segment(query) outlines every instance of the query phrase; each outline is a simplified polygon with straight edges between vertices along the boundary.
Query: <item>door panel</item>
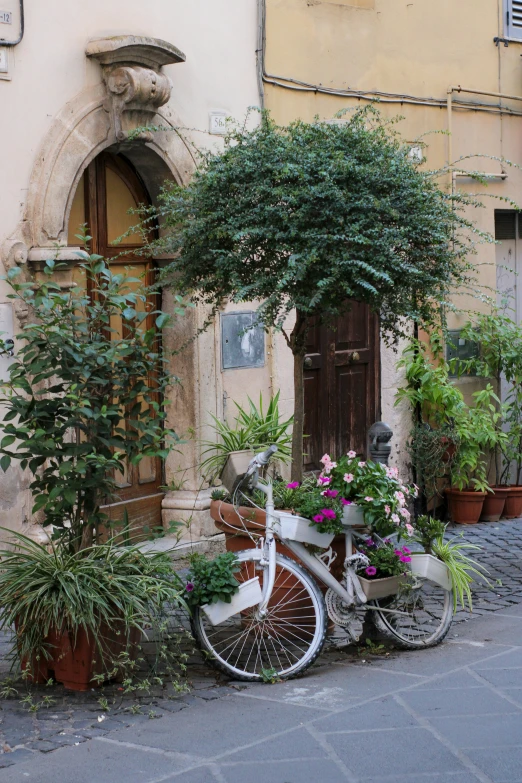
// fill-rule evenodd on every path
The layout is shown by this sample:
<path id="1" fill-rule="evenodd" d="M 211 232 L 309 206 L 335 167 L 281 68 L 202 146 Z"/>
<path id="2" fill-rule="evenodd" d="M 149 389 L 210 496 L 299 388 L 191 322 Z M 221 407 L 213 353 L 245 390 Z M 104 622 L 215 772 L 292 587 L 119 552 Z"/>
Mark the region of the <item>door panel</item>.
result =
<path id="1" fill-rule="evenodd" d="M 112 271 L 120 271 L 130 278 L 137 278 L 147 286 L 152 285 L 155 279 L 155 269 L 152 260 L 137 256 L 134 252 L 144 245 L 145 238 L 132 230 L 120 243 L 114 241 L 138 222 L 138 216 L 128 214 L 128 210 L 151 202 L 136 173 L 123 157 L 102 153 L 88 167 L 80 182 L 72 204 L 69 231 L 70 244 L 78 244 L 78 240 L 71 241 L 78 232 L 78 226 L 71 222 L 87 223 L 92 240 L 91 251 L 99 254 L 110 260 Z M 102 508 L 113 524 L 123 520 L 126 511 L 132 528 L 138 533 L 148 533 L 148 528 L 161 525 L 161 508 L 163 476 L 161 459 L 147 457 L 137 466 L 126 463 L 123 471 L 116 474 L 117 496 Z M 113 317 L 110 324 L 115 340 L 125 336 L 125 326 L 120 317 Z M 146 303 L 136 302 L 136 309 L 143 310 L 147 307 L 152 313 L 158 306 L 152 294 Z M 154 327 L 154 316 L 150 315 L 143 322 L 143 330 Z M 130 288 L 140 288 L 141 282 L 129 283 Z M 146 378 L 148 386 L 154 386 L 154 377 Z"/>
<path id="2" fill-rule="evenodd" d="M 319 460 L 325 452 L 333 456 L 337 456 L 352 449 L 362 456 L 366 456 L 368 428 L 379 418 L 380 405 L 379 352 L 378 319 L 365 304 L 353 302 L 350 311 L 338 319 L 334 328 L 314 324 L 308 336 L 304 372 L 305 385 L 304 466 L 306 470 L 321 468 Z"/>

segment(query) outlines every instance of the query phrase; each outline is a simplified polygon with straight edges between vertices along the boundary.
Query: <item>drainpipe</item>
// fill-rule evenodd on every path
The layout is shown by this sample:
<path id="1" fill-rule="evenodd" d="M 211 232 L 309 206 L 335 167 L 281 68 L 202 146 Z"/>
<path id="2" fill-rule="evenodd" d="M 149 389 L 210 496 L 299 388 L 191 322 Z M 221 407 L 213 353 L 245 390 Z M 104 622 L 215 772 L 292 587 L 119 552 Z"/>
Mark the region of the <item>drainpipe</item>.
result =
<path id="1" fill-rule="evenodd" d="M 453 194 L 455 187 L 456 177 L 461 177 L 470 176 L 469 172 L 453 170 L 450 169 L 453 159 L 452 144 L 452 107 L 453 109 L 452 97 L 454 92 L 472 94 L 498 98 L 507 100 L 522 101 L 522 96 L 511 95 L 507 94 L 470 89 L 459 86 L 449 86 L 447 90 L 448 137 L 448 167 L 451 175 L 451 191 Z M 503 171 L 500 173 L 483 173 L 483 177 L 490 178 L 507 179 L 507 173 Z"/>
<path id="2" fill-rule="evenodd" d="M 17 39 L 13 41 L 6 40 L 0 38 L 0 46 L 7 47 L 13 47 L 17 45 L 22 41 L 24 34 L 24 9 L 23 0 L 19 0 L 20 27 L 19 35 Z"/>
<path id="3" fill-rule="evenodd" d="M 264 109 L 264 66 L 266 42 L 266 0 L 258 0 L 257 5 L 257 20 L 258 24 L 256 58 L 256 67 L 260 107 Z"/>

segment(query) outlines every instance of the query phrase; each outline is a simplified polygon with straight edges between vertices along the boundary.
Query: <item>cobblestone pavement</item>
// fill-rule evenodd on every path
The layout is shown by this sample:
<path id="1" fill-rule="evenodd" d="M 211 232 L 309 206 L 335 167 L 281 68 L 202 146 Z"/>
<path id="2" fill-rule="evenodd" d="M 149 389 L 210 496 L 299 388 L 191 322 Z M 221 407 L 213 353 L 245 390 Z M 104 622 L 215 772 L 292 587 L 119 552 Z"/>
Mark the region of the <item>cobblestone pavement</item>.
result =
<path id="1" fill-rule="evenodd" d="M 0 706 L 0 769 L 20 764 L 20 770 L 32 768 L 34 758 L 66 746 L 79 746 L 133 731 L 151 732 L 160 736 L 164 730 L 160 726 L 171 722 L 175 713 L 187 710 L 187 716 L 195 711 L 201 717 L 201 706 L 223 700 L 229 703 L 232 697 L 245 694 L 245 689 L 259 701 L 251 703 L 262 706 L 271 701 L 274 687 L 283 693 L 316 692 L 324 678 L 334 677 L 336 686 L 324 685 L 326 690 L 339 688 L 338 673 L 350 671 L 343 666 L 361 667 L 363 659 L 357 649 L 327 649 L 308 675 L 294 683 L 274 686 L 249 686 L 228 682 L 210 669 L 193 649 L 190 639 L 186 637 L 185 651 L 189 655 L 187 679 L 191 691 L 182 693 L 171 683 L 155 687 L 150 694 L 123 695 L 118 684 L 84 693 L 68 692 L 60 686 L 32 687 L 18 683 L 19 695 L 3 699 Z M 445 653 L 452 659 L 453 645 L 469 634 L 478 623 L 469 623 L 471 618 L 517 613 L 519 626 L 522 633 L 522 612 L 515 605 L 522 602 L 522 519 L 464 528 L 457 526 L 447 532 L 465 535 L 466 539 L 483 547 L 475 557 L 488 568 L 491 587 L 478 584 L 473 587 L 474 607 L 473 615 L 459 610 L 454 621 L 468 625 L 453 625 L 448 642 L 438 648 L 437 659 L 443 667 Z M 434 652 L 404 653 L 390 651 L 385 660 L 396 669 L 408 669 L 417 661 L 430 660 Z M 219 777 L 208 767 L 203 775 L 175 778 L 188 783 L 215 781 L 222 783 L 239 780 L 239 772 Z M 6 658 L 8 638 L 0 638 L 0 675 L 4 680 L 9 673 Z M 418 714 L 411 718 L 411 710 L 400 702 L 401 720 L 412 721 L 417 728 L 424 726 Z M 50 695 L 54 701 L 50 706 L 31 711 L 31 702 L 20 700 L 30 692 L 33 704 Z M 336 761 L 332 768 L 333 780 L 359 780 L 359 777 L 338 777 L 345 763 Z M 468 783 L 472 780 L 490 781 L 498 778 L 466 776 L 455 776 L 455 783 Z M 75 781 L 117 781 L 118 777 L 75 777 Z M 522 700 L 517 713 L 518 737 L 522 736 Z M 423 783 L 442 782 L 446 777 L 422 777 Z M 268 781 L 294 781 L 283 776 L 262 778 Z M 95 750 L 109 752 L 112 746 L 97 744 Z M 383 670 L 381 659 L 374 658 L 371 666 Z M 315 777 L 302 777 L 300 781 L 324 779 L 316 772 Z M 505 779 L 511 783 L 522 779 L 522 765 L 519 777 Z M 0 773 L 0 781 L 7 780 L 7 770 Z M 327 755 L 325 742 L 319 739 L 319 745 Z M 504 639 L 491 637 L 494 643 L 503 644 Z M 362 776 L 365 783 L 371 783 L 375 778 Z M 31 772 L 28 777 L 39 782 L 39 777 Z M 9 780 L 24 780 L 28 778 L 10 776 Z M 193 746 L 199 745 L 195 734 Z M 142 782 L 150 777 L 136 777 Z M 150 780 L 167 780 L 162 776 Z M 125 776 L 126 783 L 135 779 Z M 400 779 L 392 776 L 389 783 Z M 295 757 L 303 755 L 296 749 Z M 517 666 L 522 667 L 521 657 Z"/>

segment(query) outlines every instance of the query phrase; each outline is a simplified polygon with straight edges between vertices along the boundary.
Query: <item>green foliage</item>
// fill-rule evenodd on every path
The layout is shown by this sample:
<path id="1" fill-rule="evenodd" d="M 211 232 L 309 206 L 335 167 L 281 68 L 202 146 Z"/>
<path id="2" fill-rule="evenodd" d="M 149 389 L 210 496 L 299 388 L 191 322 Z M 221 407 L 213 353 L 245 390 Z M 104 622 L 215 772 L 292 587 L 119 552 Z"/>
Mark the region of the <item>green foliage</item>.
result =
<path id="1" fill-rule="evenodd" d="M 165 280 L 176 278 L 176 288 L 193 292 L 195 298 L 218 307 L 225 297 L 235 301 L 262 300 L 259 315 L 265 326 L 282 325 L 287 314 L 294 309 L 305 315 L 334 316 L 346 310 L 349 298 L 367 302 L 380 313 L 382 329 L 401 334 L 403 317 L 432 322 L 434 316 L 434 300 L 445 300 L 449 284 L 466 282 L 469 267 L 464 260 L 470 242 L 460 232 L 470 225 L 455 207 L 455 199 L 437 187 L 433 174 L 417 167 L 408 155 L 409 148 L 373 106 L 354 112 L 346 122 L 296 121 L 285 127 L 278 127 L 265 111 L 256 130 L 234 129 L 225 140 L 225 149 L 218 154 L 208 153 L 189 187 L 174 186 L 163 194 L 163 211 L 173 232 L 162 244 L 179 254 L 168 269 Z"/>
<path id="2" fill-rule="evenodd" d="M 62 265 L 47 260 L 44 279 L 32 282 L 17 282 L 17 277 L 10 273 L 8 277 L 12 290 L 11 298 L 20 300 L 29 307 L 31 319 L 18 338 L 22 341 L 9 370 L 9 380 L 3 383 L 3 413 L 0 467 L 6 472 L 13 459 L 32 472 L 33 513 L 40 512 L 44 526 L 52 526 L 52 535 L 67 540 L 71 548 L 91 545 L 93 533 L 106 518 L 100 511 L 100 503 L 116 496 L 115 472 L 124 470 L 125 460 L 135 465 L 148 456 L 165 459 L 177 438 L 172 430 L 165 428 L 166 414 L 160 401 L 173 380 L 168 373 L 156 330 L 169 318 L 165 313 L 148 307 L 147 296 L 140 280 L 112 271 L 100 256 L 92 255 L 80 267 L 85 277 L 85 287 L 63 288 L 53 280 L 53 274 Z M 118 334 L 113 325 L 122 319 L 124 335 Z"/>
<path id="3" fill-rule="evenodd" d="M 393 543 L 387 539 L 383 541 L 377 542 L 370 538 L 365 540 L 362 544 L 358 545 L 358 550 L 369 558 L 369 566 L 363 567 L 361 575 L 368 579 L 376 579 L 402 575 L 407 573 L 407 563 L 411 562 L 411 550 L 405 546 L 401 547 Z"/>
<path id="4" fill-rule="evenodd" d="M 495 308 L 489 313 L 478 313 L 464 325 L 461 333 L 464 338 L 479 344 L 480 350 L 478 356 L 468 360 L 453 360 L 453 368 L 459 376 L 473 371 L 477 376 L 496 379 L 498 393 L 503 379 L 507 385 L 508 390 L 503 406 L 498 405 L 499 416 L 496 425 L 498 430 L 507 430 L 507 438 L 500 440 L 494 451 L 495 483 L 509 483 L 511 467 L 514 463 L 516 484 L 520 482 L 522 473 L 522 326 L 507 315 L 505 309 Z"/>
<path id="5" fill-rule="evenodd" d="M 408 402 L 414 415 L 418 413 L 421 421 L 438 434 L 440 441 L 436 443 L 437 434 L 427 439 L 422 426 L 415 426 L 412 432 L 412 444 L 409 450 L 424 493 L 430 500 L 430 493 L 435 493 L 439 479 L 449 473 L 452 485 L 460 489 L 471 488 L 484 491 L 488 489 L 488 454 L 497 448 L 501 448 L 506 441 L 506 435 L 501 428 L 502 412 L 499 399 L 491 385 L 472 394 L 473 404 L 468 406 L 461 391 L 455 385 L 450 377 L 450 366 L 443 360 L 440 336 L 432 336 L 428 345 L 418 340 L 411 340 L 398 364 L 405 371 L 406 383 L 396 394 L 396 404 L 404 401 Z M 439 455 L 440 463 L 430 462 L 430 448 L 433 460 Z M 455 450 L 448 460 L 448 447 Z M 419 440 L 419 436 L 425 439 L 425 444 Z"/>
<path id="6" fill-rule="evenodd" d="M 187 579 L 186 590 L 186 601 L 191 606 L 199 606 L 214 603 L 218 601 L 231 602 L 232 598 L 239 590 L 239 583 L 234 575 L 241 567 L 236 555 L 232 552 L 219 554 L 213 561 L 207 560 L 202 554 L 194 553 L 190 559 L 190 568 Z"/>
<path id="7" fill-rule="evenodd" d="M 203 441 L 203 461 L 201 465 L 202 471 L 210 481 L 221 472 L 230 453 L 236 451 L 251 450 L 257 453 L 274 444 L 278 446 L 277 457 L 283 462 L 288 462 L 290 455 L 289 443 L 292 437 L 287 433 L 293 422 L 293 416 L 282 422 L 279 408 L 279 403 L 280 391 L 271 399 L 265 413 L 263 409 L 263 401 L 261 392 L 258 406 L 248 397 L 248 410 L 235 401 L 237 411 L 234 418 L 235 426 L 232 427 L 212 415 L 213 424 L 211 425 L 216 435 L 217 440 Z"/>
<path id="8" fill-rule="evenodd" d="M 415 528 L 415 541 L 421 544 L 426 553 L 431 554 L 433 547 L 433 542 L 437 539 L 443 537 L 446 529 L 446 525 L 442 521 L 428 515 L 421 515 L 416 519 Z"/>
<path id="9" fill-rule="evenodd" d="M 223 501 L 227 500 L 228 497 L 229 499 L 229 494 L 226 490 L 222 489 L 216 489 L 211 492 L 211 499 L 215 501 Z"/>
<path id="10" fill-rule="evenodd" d="M 484 582 L 489 583 L 484 575 L 488 570 L 466 554 L 466 551 L 480 551 L 482 547 L 464 541 L 461 536 L 455 537 L 447 541 L 440 535 L 433 541 L 433 553 L 446 564 L 450 572 L 453 588 L 454 612 L 459 604 L 466 609 L 466 603 L 472 612 L 472 602 L 471 585 L 474 580 L 474 576 L 479 576 Z"/>
<path id="11" fill-rule="evenodd" d="M 93 635 L 99 645 L 103 644 L 100 634 L 100 626 L 105 625 L 111 628 L 123 623 L 124 633 L 128 633 L 132 628 L 142 629 L 144 623 L 156 623 L 165 604 L 183 604 L 181 583 L 173 569 L 168 553 L 144 553 L 134 546 L 118 547 L 111 541 L 70 553 L 67 547 L 51 545 L 47 548 L 21 534 L 12 533 L 16 550 L 0 550 L 0 629 L 8 630 L 16 624 L 16 636 L 12 654 L 31 663 L 38 658 L 48 659 L 50 651 L 45 639 L 52 632 L 70 632 L 74 637 L 81 628 Z"/>

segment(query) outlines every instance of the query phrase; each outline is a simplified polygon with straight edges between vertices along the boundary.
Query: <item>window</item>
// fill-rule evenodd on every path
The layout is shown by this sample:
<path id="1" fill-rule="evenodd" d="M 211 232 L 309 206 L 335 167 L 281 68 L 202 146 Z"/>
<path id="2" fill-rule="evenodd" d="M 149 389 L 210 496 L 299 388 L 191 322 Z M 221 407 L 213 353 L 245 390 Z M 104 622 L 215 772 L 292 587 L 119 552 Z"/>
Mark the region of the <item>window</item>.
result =
<path id="1" fill-rule="evenodd" d="M 520 275 L 522 271 L 522 214 L 514 210 L 495 210 L 495 238 L 498 243 L 495 248 L 496 262 L 496 280 L 498 293 L 497 304 L 509 307 L 518 322 L 522 321 L 522 287 L 520 283 Z"/>
<path id="2" fill-rule="evenodd" d="M 505 0 L 506 26 L 505 35 L 510 38 L 522 39 L 522 0 Z"/>

